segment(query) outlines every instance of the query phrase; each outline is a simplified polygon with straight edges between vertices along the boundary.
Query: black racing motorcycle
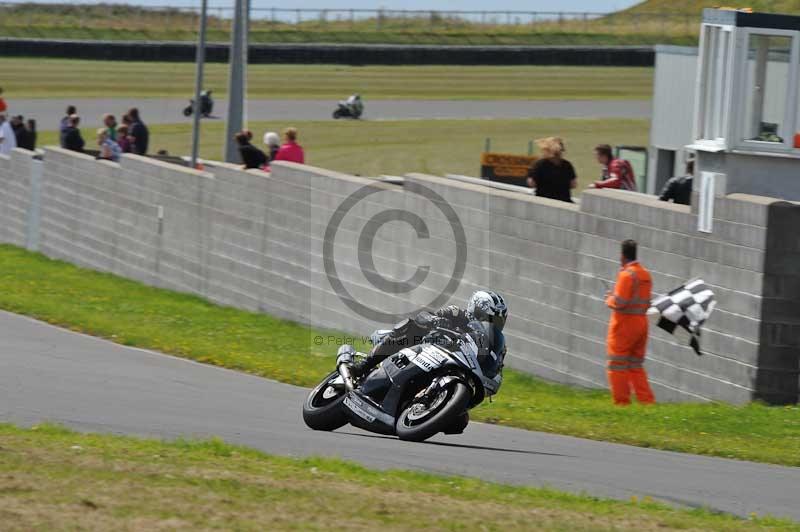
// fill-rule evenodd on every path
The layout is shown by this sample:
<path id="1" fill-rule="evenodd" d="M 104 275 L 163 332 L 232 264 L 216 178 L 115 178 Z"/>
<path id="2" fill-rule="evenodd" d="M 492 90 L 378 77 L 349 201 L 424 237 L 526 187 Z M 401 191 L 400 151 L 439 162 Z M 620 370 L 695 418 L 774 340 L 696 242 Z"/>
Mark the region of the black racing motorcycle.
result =
<path id="1" fill-rule="evenodd" d="M 313 430 L 333 431 L 349 423 L 365 430 L 381 434 L 396 435 L 402 440 L 423 441 L 440 432 L 447 434 L 461 433 L 469 422 L 468 410 L 478 405 L 487 397 L 496 393 L 502 381 L 501 371 L 491 378 L 485 375 L 481 369 L 480 356 L 494 356 L 491 341 L 494 335 L 490 325 L 480 322 L 472 322 L 467 332 L 438 328 L 427 335 L 420 344 L 403 349 L 386 359 L 361 378 L 355 379 L 351 374 L 348 364 L 343 363 L 310 392 L 303 408 L 303 420 Z M 377 343 L 388 331 L 377 331 L 373 336 L 373 343 Z"/>
<path id="2" fill-rule="evenodd" d="M 214 101 L 211 95 L 211 91 L 202 91 L 200 98 L 200 109 L 201 117 L 208 118 L 210 117 L 213 111 Z M 183 109 L 183 115 L 187 117 L 191 116 L 194 111 L 194 99 L 191 99 L 189 105 Z"/>

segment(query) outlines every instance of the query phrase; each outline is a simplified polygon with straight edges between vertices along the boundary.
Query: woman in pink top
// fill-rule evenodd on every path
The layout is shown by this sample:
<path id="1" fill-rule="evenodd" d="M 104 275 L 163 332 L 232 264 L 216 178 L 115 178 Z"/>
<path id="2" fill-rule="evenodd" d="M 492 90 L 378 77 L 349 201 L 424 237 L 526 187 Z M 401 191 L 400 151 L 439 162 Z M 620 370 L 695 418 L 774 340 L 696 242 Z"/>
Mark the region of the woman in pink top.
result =
<path id="1" fill-rule="evenodd" d="M 278 150 L 274 158 L 275 161 L 285 161 L 304 164 L 304 152 L 301 146 L 297 142 L 297 130 L 294 128 L 289 128 L 284 131 L 285 142 Z"/>

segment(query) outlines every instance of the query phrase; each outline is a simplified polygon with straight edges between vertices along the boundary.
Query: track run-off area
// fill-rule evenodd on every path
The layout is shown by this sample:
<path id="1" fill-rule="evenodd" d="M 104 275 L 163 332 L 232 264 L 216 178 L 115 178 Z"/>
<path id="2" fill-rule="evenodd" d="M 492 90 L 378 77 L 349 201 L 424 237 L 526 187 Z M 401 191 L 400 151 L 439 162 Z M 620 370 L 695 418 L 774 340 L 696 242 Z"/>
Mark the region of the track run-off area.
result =
<path id="1" fill-rule="evenodd" d="M 426 443 L 409 443 L 347 427 L 333 433 L 312 432 L 304 426 L 300 413 L 306 389 L 148 351 L 126 347 L 104 340 L 75 333 L 17 315 L 0 311 L 0 334 L 4 340 L 0 352 L 0 421 L 27 426 L 47 421 L 83 431 L 165 438 L 218 436 L 226 441 L 281 455 L 341 457 L 370 467 L 417 470 L 474 477 L 507 484 L 546 486 L 566 491 L 619 499 L 646 497 L 681 506 L 702 507 L 743 516 L 756 514 L 800 519 L 800 469 L 661 451 L 476 423 L 472 423 L 462 436 L 438 436 Z"/>

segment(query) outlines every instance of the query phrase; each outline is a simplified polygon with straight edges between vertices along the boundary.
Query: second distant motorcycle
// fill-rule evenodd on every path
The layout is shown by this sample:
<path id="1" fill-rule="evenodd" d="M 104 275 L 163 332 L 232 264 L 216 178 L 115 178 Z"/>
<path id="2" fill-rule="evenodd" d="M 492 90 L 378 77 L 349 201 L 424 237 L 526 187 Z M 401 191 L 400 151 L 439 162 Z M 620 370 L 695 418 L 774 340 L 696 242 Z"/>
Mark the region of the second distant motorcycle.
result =
<path id="1" fill-rule="evenodd" d="M 358 119 L 363 115 L 364 109 L 364 104 L 359 94 L 353 94 L 347 100 L 339 101 L 337 108 L 333 113 L 333 119 L 346 118 Z"/>

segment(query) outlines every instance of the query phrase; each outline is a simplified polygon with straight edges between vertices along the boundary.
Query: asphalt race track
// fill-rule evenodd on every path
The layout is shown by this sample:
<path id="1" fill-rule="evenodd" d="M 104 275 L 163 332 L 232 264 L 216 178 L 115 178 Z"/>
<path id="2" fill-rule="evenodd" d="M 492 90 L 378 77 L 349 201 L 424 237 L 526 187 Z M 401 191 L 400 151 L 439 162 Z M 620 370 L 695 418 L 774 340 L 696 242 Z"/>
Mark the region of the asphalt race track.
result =
<path id="1" fill-rule="evenodd" d="M 119 345 L 60 329 L 21 316 L 0 312 L 0 421 L 28 425 L 44 421 L 58 422 L 79 430 L 164 437 L 217 435 L 228 441 L 283 455 L 321 455 L 341 457 L 379 468 L 421 469 L 436 472 L 473 476 L 505 483 L 535 485 L 622 499 L 647 496 L 679 505 L 701 506 L 745 516 L 751 512 L 800 519 L 800 469 L 665 452 L 474 423 L 460 436 L 440 436 L 425 444 L 408 443 L 347 428 L 334 433 L 316 433 L 306 428 L 301 419 L 301 405 L 307 390 L 235 372 Z"/>
<path id="2" fill-rule="evenodd" d="M 650 119 L 651 102 L 647 100 L 528 100 L 524 101 L 406 100 L 366 100 L 364 120 L 445 119 L 508 119 L 541 118 L 627 118 Z M 187 99 L 146 99 L 122 98 L 118 99 L 16 99 L 9 103 L 9 113 L 37 119 L 39 131 L 56 130 L 67 106 L 71 104 L 77 107 L 84 128 L 98 126 L 104 113 L 114 113 L 118 120 L 130 107 L 138 107 L 144 123 L 188 123 L 192 119 L 182 116 L 182 109 L 188 105 Z M 331 120 L 336 101 L 319 100 L 248 100 L 247 119 L 253 121 L 282 120 Z M 227 106 L 226 100 L 216 100 L 213 115 L 224 116 Z"/>

